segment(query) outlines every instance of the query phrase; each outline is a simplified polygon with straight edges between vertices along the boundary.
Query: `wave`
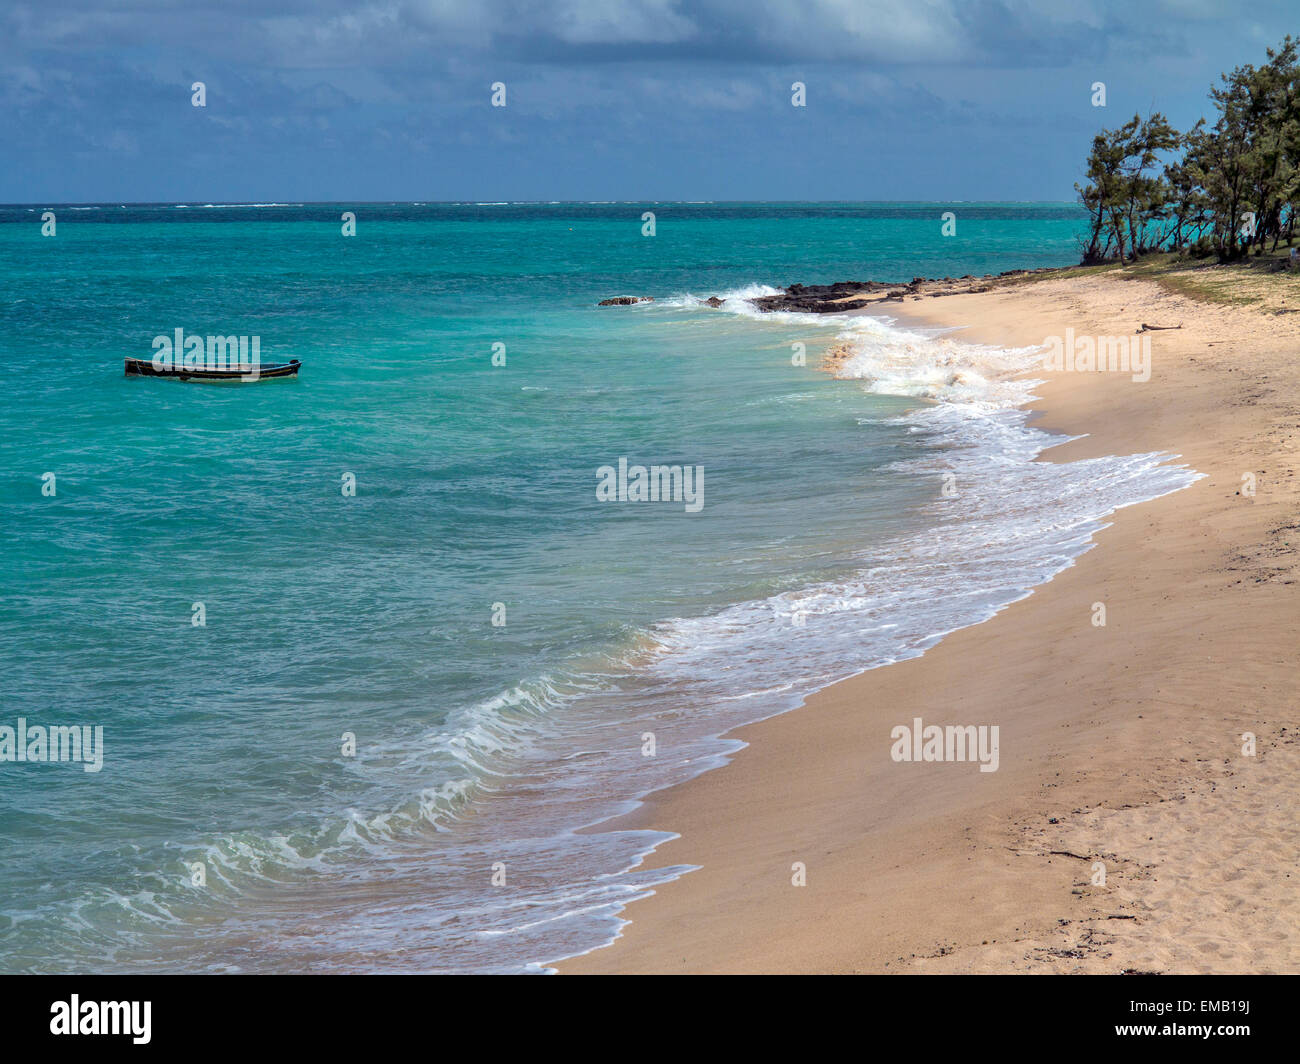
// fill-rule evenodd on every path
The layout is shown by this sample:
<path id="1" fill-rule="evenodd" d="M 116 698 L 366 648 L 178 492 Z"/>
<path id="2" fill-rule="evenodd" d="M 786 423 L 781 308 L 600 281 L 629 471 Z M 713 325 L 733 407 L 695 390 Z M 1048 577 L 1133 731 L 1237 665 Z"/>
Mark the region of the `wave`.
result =
<path id="1" fill-rule="evenodd" d="M 300 207 L 305 205 L 301 203 L 291 203 L 269 202 L 267 203 L 224 203 L 218 204 L 210 203 L 194 206 L 183 204 L 174 204 L 170 209 L 217 209 L 292 207 Z"/>
<path id="2" fill-rule="evenodd" d="M 698 310 L 706 299 L 714 297 L 723 300 L 723 306 L 718 309 L 749 317 L 757 317 L 774 318 L 769 314 L 764 314 L 753 307 L 750 301 L 760 297 L 780 294 L 783 290 L 764 284 L 756 283 L 735 289 L 703 296 L 697 295 L 689 292 L 667 297 L 660 301 L 659 305 L 670 308 Z M 817 315 L 806 315 L 812 319 Z"/>
<path id="3" fill-rule="evenodd" d="M 232 970 L 226 930 L 231 912 L 260 948 L 239 954 L 244 969 L 344 970 L 377 964 L 394 971 L 545 971 L 552 960 L 592 950 L 618 936 L 625 904 L 690 868 L 646 869 L 644 858 L 670 835 L 616 830 L 578 831 L 628 811 L 648 794 L 722 764 L 740 745 L 721 736 L 735 727 L 794 708 L 812 691 L 868 669 L 920 655 L 949 632 L 987 620 L 1073 564 L 1114 511 L 1186 487 L 1200 477 L 1169 454 L 1149 453 L 1062 463 L 1035 462 L 1044 449 L 1063 441 L 1027 424 L 1040 349 L 977 345 L 879 318 L 759 313 L 746 301 L 780 290 L 755 283 L 720 295 L 725 311 L 774 323 L 816 327 L 845 349 L 837 374 L 870 392 L 914 399 L 916 405 L 894 418 L 919 444 L 919 454 L 894 462 L 887 471 L 928 487 L 908 530 L 861 546 L 844 575 L 695 616 L 665 619 L 606 652 L 503 688 L 496 695 L 457 709 L 436 729 L 392 737 L 362 749 L 345 770 L 376 780 L 424 780 L 382 808 L 351 811 L 281 835 L 228 833 L 171 850 L 171 879 L 145 876 L 138 887 L 82 899 L 70 924 L 65 910 L 43 916 L 92 943 L 133 942 L 143 927 L 174 939 L 171 949 L 119 947 L 119 963 L 140 968 Z M 498 865 L 527 885 L 522 891 L 484 893 L 485 876 Z M 198 861 L 209 870 L 205 895 L 178 884 L 176 873 Z M 696 315 L 699 297 L 684 293 L 655 305 Z M 670 754 L 646 757 L 644 736 L 659 736 Z M 277 889 L 269 905 L 249 902 L 271 885 Z"/>
<path id="4" fill-rule="evenodd" d="M 1033 399 L 1032 389 L 1042 382 L 1022 376 L 1043 360 L 1043 347 L 1006 348 L 965 342 L 929 332 L 898 328 L 893 322 L 863 316 L 837 337 L 851 352 L 835 371 L 840 378 L 864 380 L 873 393 L 974 405 L 990 411 L 1015 408 Z"/>

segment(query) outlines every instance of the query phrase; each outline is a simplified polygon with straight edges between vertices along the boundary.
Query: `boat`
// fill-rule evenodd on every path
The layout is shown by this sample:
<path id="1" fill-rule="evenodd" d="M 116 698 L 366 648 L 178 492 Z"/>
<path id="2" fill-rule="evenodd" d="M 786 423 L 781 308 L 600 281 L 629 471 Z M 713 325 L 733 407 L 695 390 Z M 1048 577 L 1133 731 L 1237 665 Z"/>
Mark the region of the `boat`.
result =
<path id="1" fill-rule="evenodd" d="M 125 358 L 125 375 L 169 378 L 185 381 L 232 382 L 252 382 L 297 376 L 301 363 L 296 358 L 287 363 L 240 367 L 236 364 L 231 366 L 189 367 L 169 365 L 160 367 L 148 359 Z"/>

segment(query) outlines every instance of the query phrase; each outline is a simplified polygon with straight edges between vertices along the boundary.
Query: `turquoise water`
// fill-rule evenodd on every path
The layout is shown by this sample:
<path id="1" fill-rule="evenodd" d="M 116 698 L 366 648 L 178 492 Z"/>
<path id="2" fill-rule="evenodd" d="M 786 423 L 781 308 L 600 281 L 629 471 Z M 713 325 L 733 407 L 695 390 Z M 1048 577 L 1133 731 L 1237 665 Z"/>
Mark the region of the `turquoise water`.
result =
<path id="1" fill-rule="evenodd" d="M 41 236 L 41 207 L 0 207 L 0 354 L 17 372 L 0 395 L 1 657 L 5 723 L 102 725 L 104 767 L 0 762 L 0 970 L 529 970 L 609 939 L 621 905 L 656 880 L 630 864 L 658 840 L 650 834 L 572 832 L 701 769 L 733 748 L 713 737 L 730 725 L 782 710 L 830 679 L 921 650 L 946 630 L 982 619 L 1070 561 L 1108 510 L 1171 488 L 1149 455 L 1059 474 L 1031 460 L 1044 443 L 1015 409 L 1028 392 L 989 390 L 994 371 L 931 373 L 930 353 L 979 354 L 880 322 L 856 325 L 862 383 L 834 380 L 812 369 L 843 323 L 749 313 L 741 296 L 771 285 L 987 272 L 1074 262 L 1078 210 L 1055 204 L 633 204 L 55 207 L 57 235 Z M 151 339 L 175 331 L 259 336 L 263 361 L 303 360 L 300 379 L 230 388 L 123 377 L 122 357 L 152 357 Z M 619 461 L 703 466 L 703 505 L 598 502 L 597 469 Z M 935 503 L 940 468 L 991 487 L 947 509 Z M 1092 492 L 1062 515 L 1062 476 Z M 653 295 L 654 304 L 598 309 L 600 298 Z M 942 211 L 957 212 L 958 236 L 940 237 Z M 356 212 L 357 236 L 340 236 L 342 211 Z M 734 295 L 721 312 L 697 304 L 712 294 Z M 643 210 L 656 212 L 656 236 L 641 236 Z M 1015 492 L 993 490 L 1015 461 Z M 807 366 L 791 364 L 794 343 L 807 345 Z"/>

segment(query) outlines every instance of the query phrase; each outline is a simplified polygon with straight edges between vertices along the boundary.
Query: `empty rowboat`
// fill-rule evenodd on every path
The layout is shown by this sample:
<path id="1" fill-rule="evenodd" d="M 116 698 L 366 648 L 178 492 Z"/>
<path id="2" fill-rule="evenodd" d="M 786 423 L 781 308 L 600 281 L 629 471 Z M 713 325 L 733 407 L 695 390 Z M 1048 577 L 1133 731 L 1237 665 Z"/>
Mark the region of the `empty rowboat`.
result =
<path id="1" fill-rule="evenodd" d="M 160 366 L 147 359 L 125 358 L 125 375 L 171 378 L 186 381 L 225 382 L 253 382 L 270 379 L 297 377 L 301 362 L 297 358 L 282 364 L 258 365 L 240 367 L 239 365 L 203 367 L 189 367 L 170 365 Z"/>

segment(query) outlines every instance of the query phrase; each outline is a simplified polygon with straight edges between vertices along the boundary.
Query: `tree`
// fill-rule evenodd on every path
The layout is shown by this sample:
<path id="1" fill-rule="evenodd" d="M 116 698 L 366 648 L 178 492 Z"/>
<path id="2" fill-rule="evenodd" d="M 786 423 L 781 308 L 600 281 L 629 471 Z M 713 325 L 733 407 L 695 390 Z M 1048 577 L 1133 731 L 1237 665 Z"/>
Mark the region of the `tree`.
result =
<path id="1" fill-rule="evenodd" d="M 1170 187 L 1165 175 L 1150 173 L 1159 161 L 1159 154 L 1178 147 L 1179 134 L 1158 111 L 1144 119 L 1137 115 L 1118 130 L 1104 130 L 1094 138 L 1087 168 L 1088 184 L 1076 187 L 1083 205 L 1089 210 L 1090 232 L 1084 248 L 1084 262 L 1099 261 L 1106 257 L 1112 244 L 1120 261 L 1133 258 L 1157 245 L 1153 225 L 1168 217 Z"/>
<path id="2" fill-rule="evenodd" d="M 1265 65 L 1242 65 L 1222 77 L 1210 93 L 1217 115 L 1212 126 L 1202 119 L 1182 138 L 1161 113 L 1135 117 L 1117 130 L 1103 130 L 1094 138 L 1087 162 L 1085 185 L 1075 187 L 1089 218 L 1087 234 L 1080 238 L 1083 262 L 1097 262 L 1113 256 L 1123 262 L 1160 247 L 1181 250 L 1200 243 L 1207 235 L 1222 260 L 1245 256 L 1252 247 L 1261 254 L 1271 236 L 1273 248 L 1296 237 L 1297 206 L 1300 201 L 1300 43 L 1288 36 L 1276 50 L 1269 48 Z M 1164 156 L 1182 147 L 1183 157 L 1167 162 L 1159 173 L 1154 170 Z"/>

